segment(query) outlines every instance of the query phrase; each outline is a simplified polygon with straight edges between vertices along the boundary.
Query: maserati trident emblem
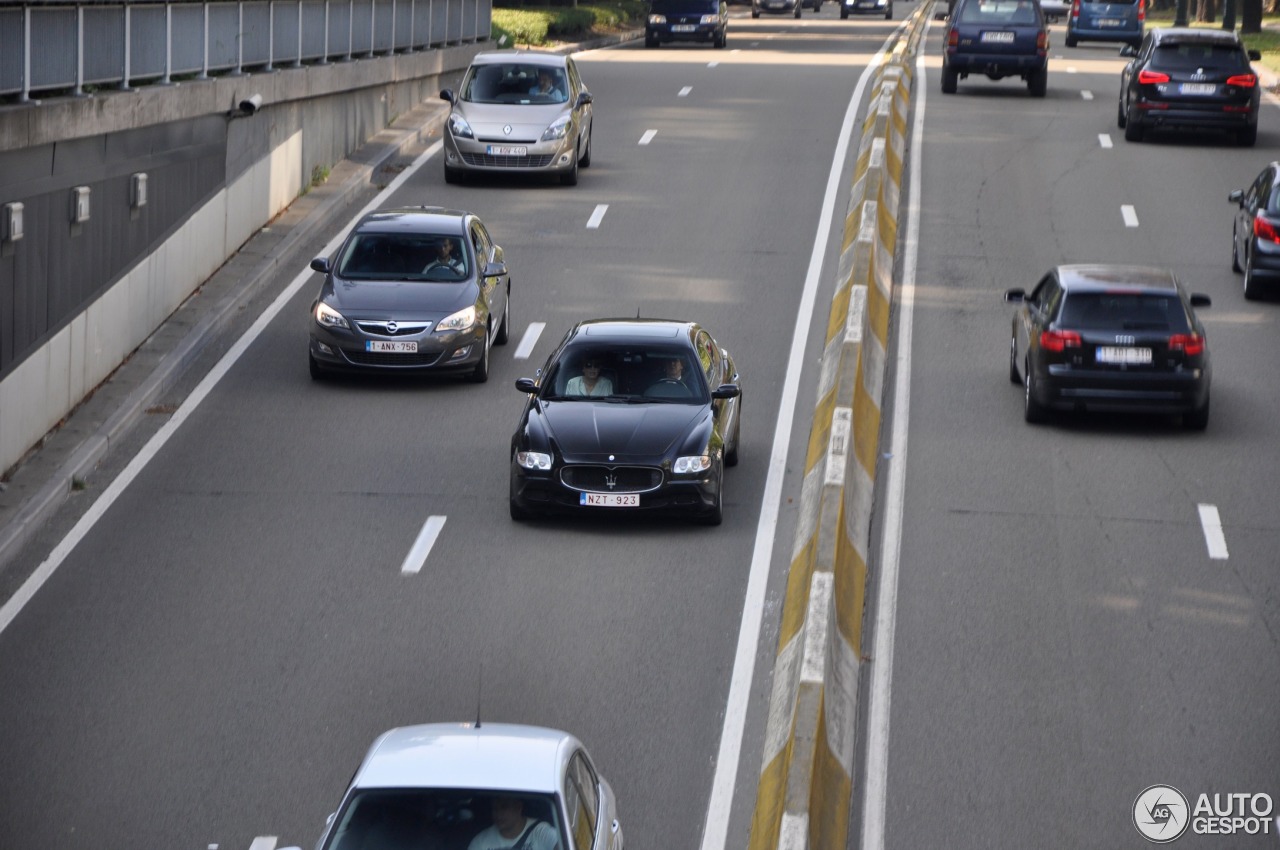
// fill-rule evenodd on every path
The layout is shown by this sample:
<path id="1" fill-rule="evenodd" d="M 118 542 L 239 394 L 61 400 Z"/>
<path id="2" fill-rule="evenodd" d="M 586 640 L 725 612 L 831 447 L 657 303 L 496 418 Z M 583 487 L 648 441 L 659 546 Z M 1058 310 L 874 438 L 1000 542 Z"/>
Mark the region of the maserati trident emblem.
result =
<path id="1" fill-rule="evenodd" d="M 608 488 L 612 491 L 617 486 L 617 482 L 616 475 L 612 474 L 605 474 L 605 483 Z"/>
<path id="2" fill-rule="evenodd" d="M 504 135 L 508 135 L 508 136 L 512 133 L 512 129 L 511 125 L 507 124 L 508 125 L 504 125 L 503 130 Z"/>

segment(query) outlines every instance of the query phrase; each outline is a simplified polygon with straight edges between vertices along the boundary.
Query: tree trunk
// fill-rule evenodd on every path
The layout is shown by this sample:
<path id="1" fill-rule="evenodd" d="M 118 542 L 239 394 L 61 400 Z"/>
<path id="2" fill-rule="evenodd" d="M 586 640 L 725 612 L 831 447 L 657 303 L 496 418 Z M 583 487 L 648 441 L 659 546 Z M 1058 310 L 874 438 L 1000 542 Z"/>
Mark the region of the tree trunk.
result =
<path id="1" fill-rule="evenodd" d="M 1260 33 L 1262 29 L 1262 0 L 1241 0 L 1241 34 L 1247 34 Z"/>
<path id="2" fill-rule="evenodd" d="M 1213 23 L 1216 19 L 1216 0 L 1197 0 L 1196 21 L 1202 23 Z"/>

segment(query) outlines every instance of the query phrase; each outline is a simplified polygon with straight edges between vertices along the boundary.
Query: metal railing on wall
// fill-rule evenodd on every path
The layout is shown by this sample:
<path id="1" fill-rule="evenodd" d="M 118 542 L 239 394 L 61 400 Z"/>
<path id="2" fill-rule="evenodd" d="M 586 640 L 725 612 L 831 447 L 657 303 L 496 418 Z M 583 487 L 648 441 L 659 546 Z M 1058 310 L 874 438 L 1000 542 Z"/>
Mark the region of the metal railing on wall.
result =
<path id="1" fill-rule="evenodd" d="M 488 39 L 491 30 L 492 0 L 249 0 L 230 2 L 105 3 L 46 0 L 38 4 L 6 4 L 0 11 L 0 95 L 29 102 L 35 93 L 63 91 L 81 95 L 88 86 L 127 88 L 140 83 L 168 83 L 175 77 L 202 79 L 210 76 L 350 60 Z"/>

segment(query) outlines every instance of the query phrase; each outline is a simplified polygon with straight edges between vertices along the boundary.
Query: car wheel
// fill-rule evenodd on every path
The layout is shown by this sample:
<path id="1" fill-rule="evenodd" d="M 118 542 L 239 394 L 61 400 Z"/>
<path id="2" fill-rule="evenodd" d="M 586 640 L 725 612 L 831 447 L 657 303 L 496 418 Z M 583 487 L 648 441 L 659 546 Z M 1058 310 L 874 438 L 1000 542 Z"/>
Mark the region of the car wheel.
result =
<path id="1" fill-rule="evenodd" d="M 1254 300 L 1260 297 L 1261 293 L 1261 288 L 1257 281 L 1253 271 L 1253 266 L 1252 251 L 1247 251 L 1245 261 L 1243 272 L 1244 276 L 1243 283 L 1243 293 L 1246 300 Z"/>
<path id="2" fill-rule="evenodd" d="M 515 499 L 510 499 L 509 504 L 510 517 L 513 521 L 520 522 L 528 521 L 532 518 L 532 514 L 528 511 L 519 506 Z"/>
<path id="3" fill-rule="evenodd" d="M 1028 361 L 1025 365 L 1024 394 L 1024 421 L 1034 424 L 1044 422 L 1046 418 L 1047 410 L 1034 397 L 1034 382 L 1032 370 Z"/>
<path id="4" fill-rule="evenodd" d="M 1205 403 L 1199 408 L 1183 415 L 1183 424 L 1186 429 L 1191 430 L 1202 431 L 1206 429 L 1208 424 L 1210 411 L 1210 403 L 1207 397 Z"/>
<path id="5" fill-rule="evenodd" d="M 655 48 L 659 46 L 659 41 L 655 36 L 646 35 L 644 44 L 646 48 Z"/>
<path id="6" fill-rule="evenodd" d="M 848 13 L 847 9 L 842 6 L 840 13 L 840 18 L 845 21 L 848 17 Z"/>
<path id="7" fill-rule="evenodd" d="M 593 122 L 588 130 L 585 150 L 579 161 L 579 168 L 588 168 L 591 164 L 593 126 Z"/>
<path id="8" fill-rule="evenodd" d="M 802 12 L 803 4 L 797 0 L 797 4 L 794 11 L 794 18 L 798 19 L 802 17 Z"/>
<path id="9" fill-rule="evenodd" d="M 736 418 L 734 432 L 731 444 L 731 448 L 725 452 L 724 459 L 725 465 L 731 467 L 738 465 L 739 461 L 740 436 L 741 424 L 741 401 L 739 400 L 736 412 Z"/>
<path id="10" fill-rule="evenodd" d="M 508 281 L 507 294 L 502 322 L 494 338 L 494 344 L 499 345 L 506 345 L 509 340 L 510 333 L 511 313 L 510 284 Z"/>
<path id="11" fill-rule="evenodd" d="M 893 16 L 893 9 L 892 4 L 889 4 L 886 10 L 885 17 L 886 20 L 892 20 Z"/>
<path id="12" fill-rule="evenodd" d="M 1022 384 L 1022 380 L 1017 367 L 1017 353 L 1016 338 L 1011 337 L 1010 344 L 1009 376 L 1012 383 L 1018 385 Z"/>
<path id="13" fill-rule="evenodd" d="M 1143 127 L 1135 120 L 1131 108 L 1126 114 L 1126 123 L 1124 129 L 1124 137 L 1127 142 L 1142 142 L 1144 135 Z"/>
<path id="14" fill-rule="evenodd" d="M 751 13 L 751 17 L 754 19 L 758 19 L 760 16 L 760 12 L 754 8 Z"/>
<path id="15" fill-rule="evenodd" d="M 326 376 L 326 372 L 324 368 L 310 353 L 308 358 L 310 378 L 314 381 L 320 381 L 324 380 Z"/>
<path id="16" fill-rule="evenodd" d="M 481 358 L 469 376 L 469 380 L 474 383 L 486 383 L 489 377 L 490 367 L 490 341 L 488 333 L 482 341 L 482 354 Z"/>
<path id="17" fill-rule="evenodd" d="M 697 519 L 698 524 L 708 526 L 718 526 L 722 524 L 723 516 L 723 469 L 721 469 L 719 477 L 719 485 L 717 488 L 714 507 L 704 514 L 698 516 Z"/>
<path id="18" fill-rule="evenodd" d="M 1121 129 L 1125 128 L 1127 123 L 1125 107 L 1124 108 L 1123 98 L 1122 96 L 1118 102 L 1117 111 L 1117 127 Z"/>
<path id="19" fill-rule="evenodd" d="M 569 170 L 561 173 L 560 178 L 561 185 L 572 186 L 577 185 L 578 177 L 579 162 L 576 147 L 573 154 L 573 161 Z"/>
<path id="20" fill-rule="evenodd" d="M 1233 272 L 1240 273 L 1243 269 L 1239 261 L 1237 228 L 1233 223 L 1231 266 Z"/>
<path id="21" fill-rule="evenodd" d="M 1047 90 L 1047 68 L 1041 70 L 1032 72 L 1029 76 L 1027 83 L 1030 96 L 1042 98 L 1045 97 Z"/>
<path id="22" fill-rule="evenodd" d="M 941 89 L 943 93 L 950 94 L 956 93 L 957 89 L 958 74 L 954 69 L 944 66 L 941 77 Z"/>
<path id="23" fill-rule="evenodd" d="M 1238 146 L 1251 147 L 1255 145 L 1257 137 L 1257 128 L 1256 125 L 1247 128 L 1238 132 L 1236 137 Z"/>
<path id="24" fill-rule="evenodd" d="M 714 43 L 714 47 L 717 49 L 722 49 L 726 47 L 727 41 L 727 33 L 723 31 L 716 36 Z"/>
<path id="25" fill-rule="evenodd" d="M 1071 48 L 1075 48 L 1077 46 L 1077 42 L 1076 38 L 1068 34 L 1065 39 L 1065 43 L 1067 47 Z"/>

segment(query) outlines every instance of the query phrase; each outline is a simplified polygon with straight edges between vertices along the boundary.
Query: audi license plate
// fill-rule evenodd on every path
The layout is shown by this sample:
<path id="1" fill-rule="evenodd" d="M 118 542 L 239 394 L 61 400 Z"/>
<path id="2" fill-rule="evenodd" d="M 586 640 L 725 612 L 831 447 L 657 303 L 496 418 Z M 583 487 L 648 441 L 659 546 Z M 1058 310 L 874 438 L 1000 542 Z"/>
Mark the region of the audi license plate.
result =
<path id="1" fill-rule="evenodd" d="M 670 26 L 671 32 L 693 32 L 697 29 L 696 25 L 690 24 L 678 24 Z"/>
<path id="2" fill-rule="evenodd" d="M 527 156 L 527 146 L 522 146 L 488 145 L 486 149 L 487 154 L 493 156 L 516 156 L 520 157 Z"/>
<path id="3" fill-rule="evenodd" d="M 580 492 L 580 505 L 587 506 L 612 507 L 638 507 L 640 503 L 639 494 L 613 494 Z"/>
<path id="4" fill-rule="evenodd" d="M 1096 361 L 1100 363 L 1115 364 L 1150 364 L 1152 360 L 1152 350 L 1148 348 L 1107 346 L 1099 346 L 1096 351 Z"/>
<path id="5" fill-rule="evenodd" d="M 366 351 L 370 352 L 391 353 L 416 354 L 418 351 L 418 345 L 416 341 L 379 341 L 371 340 L 366 342 Z"/>
<path id="6" fill-rule="evenodd" d="M 1210 95 L 1215 93 L 1217 85 L 1209 83 L 1184 83 L 1179 86 L 1180 93 L 1187 95 Z"/>

